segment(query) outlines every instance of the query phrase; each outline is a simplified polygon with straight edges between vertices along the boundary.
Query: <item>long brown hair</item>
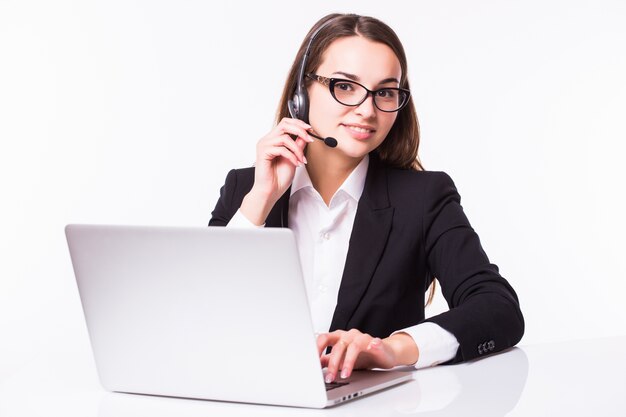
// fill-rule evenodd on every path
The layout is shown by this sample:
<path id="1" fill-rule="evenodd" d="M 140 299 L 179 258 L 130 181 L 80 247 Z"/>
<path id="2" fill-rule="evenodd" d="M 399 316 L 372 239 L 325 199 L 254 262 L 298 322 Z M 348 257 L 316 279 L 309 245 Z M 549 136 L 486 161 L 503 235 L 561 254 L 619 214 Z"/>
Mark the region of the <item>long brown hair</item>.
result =
<path id="1" fill-rule="evenodd" d="M 389 26 L 376 18 L 351 14 L 344 14 L 334 13 L 321 18 L 310 30 L 300 46 L 289 72 L 285 83 L 276 115 L 276 124 L 285 117 L 290 117 L 288 109 L 288 101 L 292 99 L 296 89 L 301 63 L 311 37 L 320 27 L 324 26 L 317 34 L 309 52 L 305 73 L 315 73 L 321 64 L 324 53 L 331 43 L 340 38 L 354 36 L 361 36 L 371 41 L 385 44 L 394 52 L 401 65 L 401 74 L 400 87 L 410 89 L 407 73 L 407 61 L 403 46 L 396 34 Z M 393 126 L 384 141 L 375 151 L 383 163 L 392 167 L 403 169 L 411 169 L 419 171 L 424 169 L 419 159 L 418 152 L 420 140 L 420 133 L 418 120 L 412 98 L 407 105 L 399 111 Z M 431 303 L 435 292 L 436 282 L 433 278 L 426 305 Z M 310 85 L 311 80 L 305 78 L 306 86 Z"/>

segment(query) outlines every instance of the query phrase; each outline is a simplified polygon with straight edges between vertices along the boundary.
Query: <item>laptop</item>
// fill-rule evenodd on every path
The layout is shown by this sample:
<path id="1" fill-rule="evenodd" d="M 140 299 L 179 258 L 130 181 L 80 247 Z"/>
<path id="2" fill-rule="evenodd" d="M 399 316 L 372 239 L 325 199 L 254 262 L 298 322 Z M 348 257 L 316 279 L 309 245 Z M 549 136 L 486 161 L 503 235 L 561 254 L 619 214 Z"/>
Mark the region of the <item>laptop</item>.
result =
<path id="1" fill-rule="evenodd" d="M 295 239 L 290 229 L 239 229 L 216 227 L 198 228 L 93 225 L 67 225 L 65 231 L 99 378 L 104 388 L 111 391 L 200 399 L 318 408 L 330 406 L 412 379 L 412 373 L 404 371 L 355 371 L 351 377 L 328 385 L 324 382 Z"/>

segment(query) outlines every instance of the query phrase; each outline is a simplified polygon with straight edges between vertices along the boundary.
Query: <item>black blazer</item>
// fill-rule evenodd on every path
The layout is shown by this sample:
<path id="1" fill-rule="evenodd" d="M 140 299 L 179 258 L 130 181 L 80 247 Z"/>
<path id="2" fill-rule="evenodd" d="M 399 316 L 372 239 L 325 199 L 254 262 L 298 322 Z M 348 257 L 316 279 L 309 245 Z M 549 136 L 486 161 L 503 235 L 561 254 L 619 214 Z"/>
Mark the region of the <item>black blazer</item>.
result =
<path id="1" fill-rule="evenodd" d="M 371 335 L 383 338 L 395 331 L 424 321 L 424 294 L 434 277 L 438 279 L 450 310 L 426 320 L 435 323 L 454 334 L 460 345 L 457 355 L 450 363 L 468 360 L 511 347 L 521 339 L 524 331 L 524 322 L 516 294 L 507 281 L 499 274 L 498 267 L 490 262 L 462 209 L 459 195 L 451 178 L 442 172 L 404 170 L 387 167 L 372 153 L 362 196 L 359 200 L 336 306 L 330 330 L 356 328 Z M 254 167 L 229 171 L 208 226 L 225 226 L 237 211 L 254 182 Z M 266 227 L 287 227 L 290 189 L 275 204 L 266 221 Z"/>

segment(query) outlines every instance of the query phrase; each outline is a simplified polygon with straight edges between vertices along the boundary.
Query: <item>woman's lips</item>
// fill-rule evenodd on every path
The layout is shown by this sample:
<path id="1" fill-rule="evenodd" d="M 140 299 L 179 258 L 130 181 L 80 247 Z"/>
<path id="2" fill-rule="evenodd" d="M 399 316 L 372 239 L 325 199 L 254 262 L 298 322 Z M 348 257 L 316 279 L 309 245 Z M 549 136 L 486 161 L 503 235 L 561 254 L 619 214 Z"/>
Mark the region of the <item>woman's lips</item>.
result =
<path id="1" fill-rule="evenodd" d="M 367 139 L 373 136 L 376 130 L 369 127 L 357 125 L 345 124 L 341 124 L 345 129 L 354 139 L 363 140 Z"/>

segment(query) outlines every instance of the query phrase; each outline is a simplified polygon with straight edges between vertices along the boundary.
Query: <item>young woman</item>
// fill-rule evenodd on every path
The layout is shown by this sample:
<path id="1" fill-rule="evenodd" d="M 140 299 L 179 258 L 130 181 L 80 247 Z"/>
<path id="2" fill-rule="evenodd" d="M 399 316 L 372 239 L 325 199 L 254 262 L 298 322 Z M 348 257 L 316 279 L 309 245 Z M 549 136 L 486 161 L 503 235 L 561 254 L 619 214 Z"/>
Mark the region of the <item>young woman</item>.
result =
<path id="1" fill-rule="evenodd" d="M 524 323 L 515 292 L 489 261 L 463 211 L 455 185 L 446 173 L 424 171 L 418 159 L 419 133 L 417 118 L 410 96 L 406 58 L 401 43 L 391 28 L 374 18 L 355 15 L 330 14 L 316 23 L 302 44 L 288 76 L 278 110 L 276 126 L 257 143 L 255 168 L 232 170 L 227 176 L 209 226 L 290 227 L 296 237 L 315 327 L 322 366 L 327 368 L 326 381 L 348 377 L 353 369 L 413 365 L 419 368 L 442 363 L 457 363 L 511 347 L 523 337 Z M 423 296 L 436 277 L 451 310 L 425 320 Z"/>

